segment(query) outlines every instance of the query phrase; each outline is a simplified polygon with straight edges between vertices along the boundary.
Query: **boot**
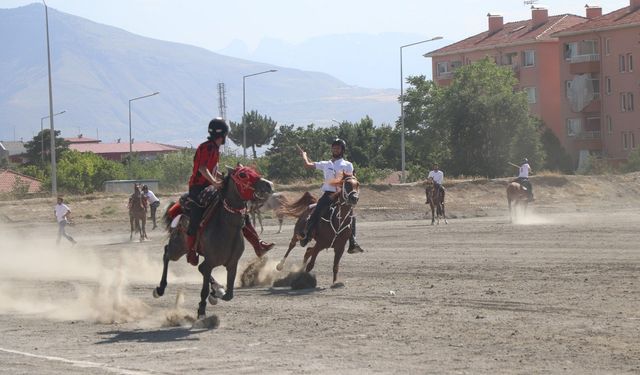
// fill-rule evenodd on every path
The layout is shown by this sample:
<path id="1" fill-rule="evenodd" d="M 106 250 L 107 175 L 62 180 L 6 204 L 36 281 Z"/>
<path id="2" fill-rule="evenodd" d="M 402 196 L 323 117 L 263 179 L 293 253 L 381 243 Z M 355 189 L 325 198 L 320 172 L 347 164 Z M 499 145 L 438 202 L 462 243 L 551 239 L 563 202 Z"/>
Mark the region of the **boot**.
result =
<path id="1" fill-rule="evenodd" d="M 245 225 L 242 230 L 243 235 L 252 246 L 257 256 L 261 257 L 274 247 L 275 243 L 268 243 L 264 241 L 260 240 L 258 234 L 253 226 L 250 222 L 245 222 Z"/>
<path id="2" fill-rule="evenodd" d="M 198 266 L 199 257 L 194 247 L 195 245 L 196 238 L 195 236 L 187 235 L 187 259 L 188 263 L 194 266 Z"/>

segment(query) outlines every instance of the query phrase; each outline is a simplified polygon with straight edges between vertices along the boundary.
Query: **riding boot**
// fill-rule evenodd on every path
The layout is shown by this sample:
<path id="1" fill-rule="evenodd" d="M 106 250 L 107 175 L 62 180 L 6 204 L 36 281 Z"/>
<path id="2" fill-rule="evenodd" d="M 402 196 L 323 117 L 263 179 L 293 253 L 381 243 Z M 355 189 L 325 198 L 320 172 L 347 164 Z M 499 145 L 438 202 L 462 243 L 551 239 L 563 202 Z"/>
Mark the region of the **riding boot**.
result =
<path id="1" fill-rule="evenodd" d="M 268 243 L 259 239 L 259 235 L 246 216 L 245 225 L 242 230 L 244 236 L 247 240 L 252 245 L 257 256 L 261 257 L 274 247 L 275 243 Z"/>
<path id="2" fill-rule="evenodd" d="M 195 246 L 196 236 L 187 235 L 187 260 L 191 265 L 196 266 L 198 265 L 199 257 L 197 252 L 196 251 Z"/>

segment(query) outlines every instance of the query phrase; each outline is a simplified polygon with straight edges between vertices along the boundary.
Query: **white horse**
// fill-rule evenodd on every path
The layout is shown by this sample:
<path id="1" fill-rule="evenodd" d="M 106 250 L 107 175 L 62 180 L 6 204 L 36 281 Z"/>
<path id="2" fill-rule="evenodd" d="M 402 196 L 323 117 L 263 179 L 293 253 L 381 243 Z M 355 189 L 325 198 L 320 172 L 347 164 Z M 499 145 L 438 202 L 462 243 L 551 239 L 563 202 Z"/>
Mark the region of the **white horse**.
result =
<path id="1" fill-rule="evenodd" d="M 273 210 L 276 215 L 278 219 L 279 224 L 279 228 L 277 233 L 281 233 L 282 229 L 284 215 L 280 212 L 285 203 L 288 203 L 287 198 L 281 193 L 274 193 L 265 201 L 260 202 L 256 201 L 248 201 L 248 208 L 250 213 L 251 213 L 254 226 L 256 226 L 256 215 L 261 228 L 260 233 L 264 232 L 263 231 L 262 216 L 262 210 Z"/>

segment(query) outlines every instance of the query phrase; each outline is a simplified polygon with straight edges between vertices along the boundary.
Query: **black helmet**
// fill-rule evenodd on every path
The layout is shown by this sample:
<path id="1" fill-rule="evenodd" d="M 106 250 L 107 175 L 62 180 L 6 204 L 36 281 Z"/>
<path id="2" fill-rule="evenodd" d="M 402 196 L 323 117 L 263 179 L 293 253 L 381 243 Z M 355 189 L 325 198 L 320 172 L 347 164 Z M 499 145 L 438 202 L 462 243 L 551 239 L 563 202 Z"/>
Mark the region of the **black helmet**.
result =
<path id="1" fill-rule="evenodd" d="M 229 132 L 230 128 L 226 121 L 222 117 L 217 117 L 210 121 L 209 126 L 208 124 L 209 139 L 214 140 L 220 137 L 225 138 Z"/>
<path id="2" fill-rule="evenodd" d="M 332 142 L 332 146 L 336 145 L 340 145 L 341 146 L 343 151 L 347 150 L 346 149 L 346 142 L 343 140 L 339 138 L 337 138 Z"/>
<path id="3" fill-rule="evenodd" d="M 523 161 L 523 163 L 528 163 L 528 159 L 526 158 L 524 158 Z"/>

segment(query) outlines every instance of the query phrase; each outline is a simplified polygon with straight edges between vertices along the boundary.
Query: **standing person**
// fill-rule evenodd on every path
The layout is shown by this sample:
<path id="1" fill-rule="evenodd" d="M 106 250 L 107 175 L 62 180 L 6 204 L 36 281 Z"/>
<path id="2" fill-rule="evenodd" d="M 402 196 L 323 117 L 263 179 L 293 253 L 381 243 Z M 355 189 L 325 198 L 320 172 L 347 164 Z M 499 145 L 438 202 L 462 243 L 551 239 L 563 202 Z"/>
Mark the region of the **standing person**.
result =
<path id="1" fill-rule="evenodd" d="M 57 203 L 54 207 L 54 214 L 57 220 L 58 224 L 58 235 L 57 239 L 56 244 L 60 244 L 61 237 L 65 238 L 75 245 L 77 243 L 70 235 L 66 234 L 65 227 L 69 222 L 71 211 L 69 207 L 64 203 L 63 197 L 59 196 L 57 199 Z"/>
<path id="2" fill-rule="evenodd" d="M 432 179 L 434 183 L 434 191 L 442 195 L 442 201 L 443 206 L 445 202 L 445 191 L 443 186 L 444 179 L 444 175 L 443 171 L 439 170 L 439 165 L 436 161 L 432 165 L 432 169 L 428 175 L 428 179 Z M 427 199 L 427 203 L 429 203 L 429 199 Z"/>
<path id="3" fill-rule="evenodd" d="M 153 223 L 153 227 L 152 230 L 157 228 L 156 219 L 156 211 L 160 204 L 159 200 L 153 192 L 153 191 L 149 190 L 147 185 L 146 184 L 142 186 L 142 192 L 149 204 L 150 208 L 150 212 Z"/>
<path id="4" fill-rule="evenodd" d="M 516 181 L 526 188 L 528 193 L 528 201 L 530 202 L 534 201 L 533 193 L 532 190 L 532 186 L 529 179 L 529 175 L 532 171 L 527 158 L 524 158 L 521 164 L 518 168 L 519 168 L 519 172 Z"/>
<path id="5" fill-rule="evenodd" d="M 196 203 L 192 205 L 190 213 L 190 220 L 187 232 L 187 261 L 194 266 L 198 264 L 198 255 L 195 246 L 197 232 L 205 209 L 200 205 L 199 198 L 201 192 L 210 185 L 217 189 L 222 188 L 222 181 L 217 178 L 219 157 L 219 149 L 221 145 L 225 144 L 226 138 L 229 131 L 229 126 L 225 120 L 219 117 L 210 121 L 208 128 L 209 135 L 204 143 L 199 145 L 194 156 L 194 162 L 192 174 L 189 180 L 189 198 Z M 272 243 L 267 243 L 260 240 L 258 235 L 248 219 L 248 215 L 246 215 L 243 230 L 243 235 L 252 245 L 257 256 L 262 256 L 275 245 Z"/>
<path id="6" fill-rule="evenodd" d="M 308 242 L 312 239 L 313 232 L 322 214 L 325 210 L 332 202 L 332 195 L 337 191 L 336 187 L 330 184 L 332 180 L 336 179 L 341 172 L 345 174 L 353 174 L 354 170 L 351 162 L 344 160 L 344 154 L 346 150 L 346 142 L 338 138 L 331 143 L 332 156 L 331 160 L 327 161 L 313 162 L 309 159 L 306 152 L 299 147 L 300 153 L 303 159 L 305 168 L 322 170 L 324 174 L 324 182 L 321 187 L 323 194 L 316 203 L 316 206 L 307 222 L 303 238 L 299 241 L 301 246 L 306 246 Z M 356 225 L 356 219 L 353 215 L 351 226 L 352 233 L 349 242 L 348 253 L 357 253 L 365 251 L 358 245 L 355 237 Z"/>

